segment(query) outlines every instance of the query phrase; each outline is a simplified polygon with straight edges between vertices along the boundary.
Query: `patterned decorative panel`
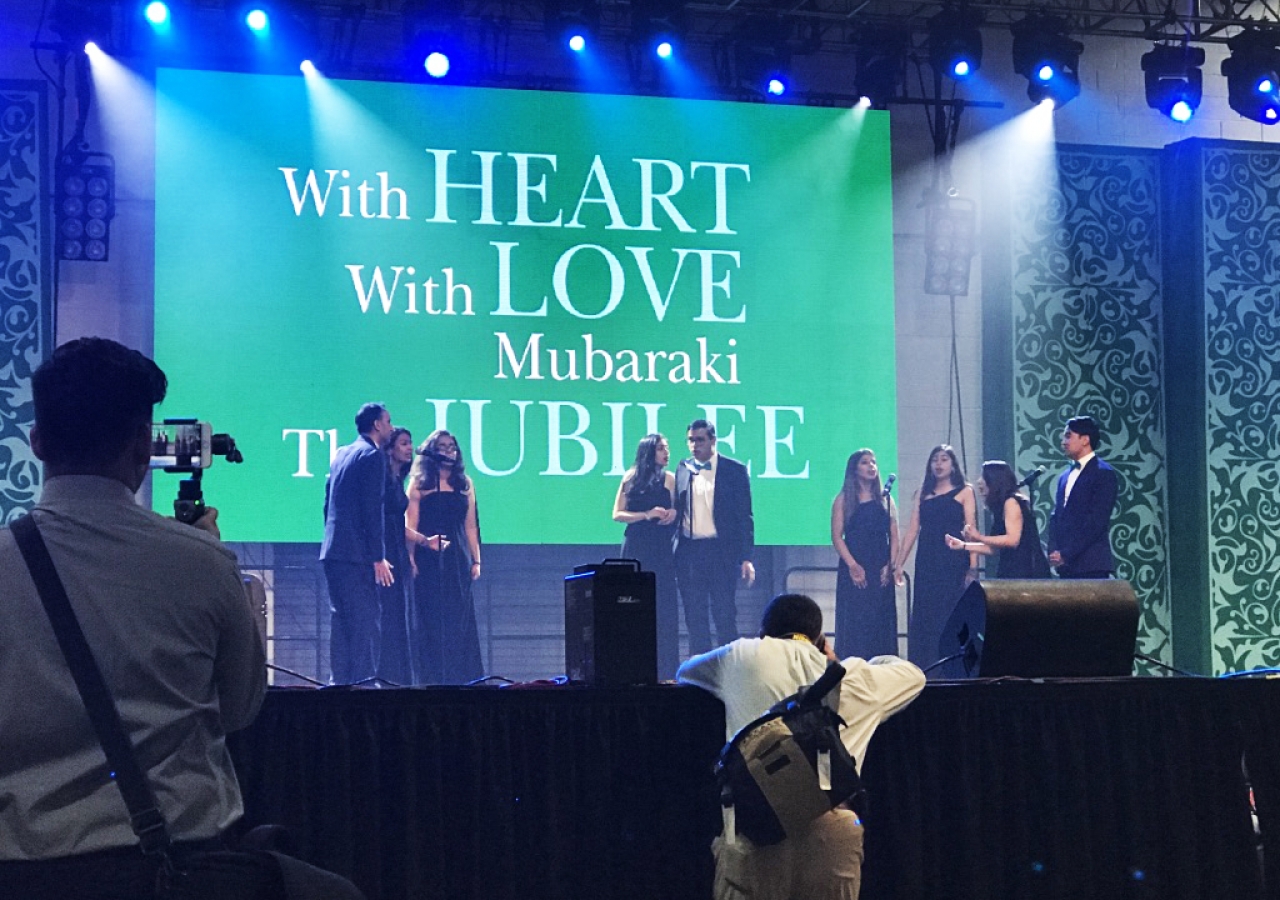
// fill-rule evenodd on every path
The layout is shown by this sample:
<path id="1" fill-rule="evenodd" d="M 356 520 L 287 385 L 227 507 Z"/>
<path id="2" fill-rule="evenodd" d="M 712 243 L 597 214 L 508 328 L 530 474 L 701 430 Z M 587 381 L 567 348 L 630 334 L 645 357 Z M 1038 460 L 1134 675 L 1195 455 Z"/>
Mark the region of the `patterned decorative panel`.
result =
<path id="1" fill-rule="evenodd" d="M 1209 522 L 1208 535 L 1210 610 L 1215 671 L 1280 665 L 1280 300 L 1280 150 L 1242 145 L 1240 150 L 1221 146 L 1205 150 L 1202 175 L 1205 288 L 1207 475 Z"/>
<path id="2" fill-rule="evenodd" d="M 51 313 L 46 297 L 47 267 L 42 263 L 41 222 L 44 211 L 42 182 L 44 139 L 44 85 L 38 82 L 0 81 L 0 521 L 8 521 L 35 503 L 41 471 L 30 449 L 29 434 L 33 418 L 30 383 L 31 373 L 49 351 Z"/>
<path id="3" fill-rule="evenodd" d="M 1118 470 L 1121 489 L 1111 534 L 1120 577 L 1131 581 L 1140 601 L 1139 652 L 1171 661 L 1171 620 L 1168 592 L 1166 493 L 1166 431 L 1162 396 L 1161 292 L 1159 156 L 1151 152 L 1058 147 L 1056 166 L 1010 166 L 1016 174 L 1011 222 L 1015 465 L 1021 471 L 1043 464 L 1049 469 L 1034 498 L 1043 524 L 1052 509 L 1055 478 L 1065 465 L 1058 441 L 1064 421 L 1075 414 L 1090 414 L 1099 421 L 1103 436 L 1099 454 Z"/>

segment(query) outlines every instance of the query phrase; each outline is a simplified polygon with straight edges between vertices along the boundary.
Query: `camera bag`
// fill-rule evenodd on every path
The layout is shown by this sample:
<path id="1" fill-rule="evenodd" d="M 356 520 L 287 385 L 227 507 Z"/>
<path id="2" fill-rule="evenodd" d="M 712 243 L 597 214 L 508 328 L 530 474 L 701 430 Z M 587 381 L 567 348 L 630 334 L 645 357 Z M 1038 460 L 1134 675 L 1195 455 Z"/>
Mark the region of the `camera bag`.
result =
<path id="1" fill-rule="evenodd" d="M 714 769 L 725 821 L 724 838 L 731 843 L 740 833 L 759 846 L 775 844 L 807 827 L 813 820 L 844 802 L 856 809 L 863 791 L 856 763 L 841 741 L 839 731 L 845 723 L 828 701 L 829 694 L 837 694 L 846 669 L 833 661 L 815 684 L 780 701 L 765 714 L 743 727 L 722 749 Z"/>

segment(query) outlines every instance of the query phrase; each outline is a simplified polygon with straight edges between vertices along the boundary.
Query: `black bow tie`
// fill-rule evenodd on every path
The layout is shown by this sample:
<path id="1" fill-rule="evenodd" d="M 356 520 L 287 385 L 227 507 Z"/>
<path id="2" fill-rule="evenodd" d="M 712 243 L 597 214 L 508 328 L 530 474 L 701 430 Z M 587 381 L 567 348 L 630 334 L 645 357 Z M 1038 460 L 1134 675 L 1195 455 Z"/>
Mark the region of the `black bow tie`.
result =
<path id="1" fill-rule="evenodd" d="M 712 466 L 711 461 L 704 462 L 700 462 L 696 460 L 691 460 L 690 465 L 693 470 L 696 471 L 710 470 Z"/>
<path id="2" fill-rule="evenodd" d="M 1082 466 L 1081 462 L 1077 461 L 1073 461 L 1071 468 L 1073 470 L 1081 470 Z"/>

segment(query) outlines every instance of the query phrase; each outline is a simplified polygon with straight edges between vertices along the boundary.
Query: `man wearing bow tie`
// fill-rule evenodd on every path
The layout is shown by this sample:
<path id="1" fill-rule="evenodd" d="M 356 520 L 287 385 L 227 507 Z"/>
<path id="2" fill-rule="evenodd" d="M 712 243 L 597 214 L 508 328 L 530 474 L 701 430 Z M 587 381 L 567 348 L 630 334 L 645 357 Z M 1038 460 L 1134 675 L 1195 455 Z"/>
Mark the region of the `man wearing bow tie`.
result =
<path id="1" fill-rule="evenodd" d="M 752 561 L 754 546 L 754 525 L 749 480 L 746 465 L 717 453 L 715 427 L 703 418 L 690 423 L 686 435 L 692 458 L 684 460 L 676 469 L 676 504 L 679 518 L 674 538 L 678 587 L 683 601 L 691 655 L 706 652 L 714 646 L 726 644 L 738 638 L 735 595 L 739 578 L 750 587 L 756 577 Z M 716 641 L 712 641 L 710 619 L 715 621 Z"/>
<path id="2" fill-rule="evenodd" d="M 1049 525 L 1049 561 L 1061 578 L 1111 578 L 1114 566 L 1109 536 L 1110 522 L 1118 491 L 1116 471 L 1094 453 L 1101 438 L 1097 422 L 1090 416 L 1077 416 L 1067 421 L 1062 436 L 1062 449 L 1073 464 L 1057 480 L 1055 507 Z"/>

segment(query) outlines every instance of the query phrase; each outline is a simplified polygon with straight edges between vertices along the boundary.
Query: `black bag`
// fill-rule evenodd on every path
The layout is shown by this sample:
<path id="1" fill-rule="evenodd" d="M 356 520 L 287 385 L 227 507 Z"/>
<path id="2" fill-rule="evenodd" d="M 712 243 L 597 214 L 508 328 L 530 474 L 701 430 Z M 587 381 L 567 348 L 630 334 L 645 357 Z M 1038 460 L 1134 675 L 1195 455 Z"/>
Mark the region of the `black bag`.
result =
<path id="1" fill-rule="evenodd" d="M 283 854 L 260 849 L 230 850 L 192 850 L 174 846 L 155 796 L 121 722 L 114 702 L 33 518 L 27 514 L 12 522 L 11 530 L 44 605 L 55 634 L 126 805 L 141 852 L 159 862 L 154 895 L 157 900 L 364 900 L 363 894 L 349 880 Z"/>
<path id="2" fill-rule="evenodd" d="M 863 792 L 857 766 L 840 739 L 839 730 L 845 723 L 827 701 L 828 694 L 838 689 L 845 674 L 844 667 L 834 661 L 814 685 L 777 703 L 769 712 L 743 727 L 723 749 L 714 768 L 725 818 L 726 840 L 733 840 L 735 831 L 760 846 L 776 844 L 843 802 L 856 809 Z"/>

